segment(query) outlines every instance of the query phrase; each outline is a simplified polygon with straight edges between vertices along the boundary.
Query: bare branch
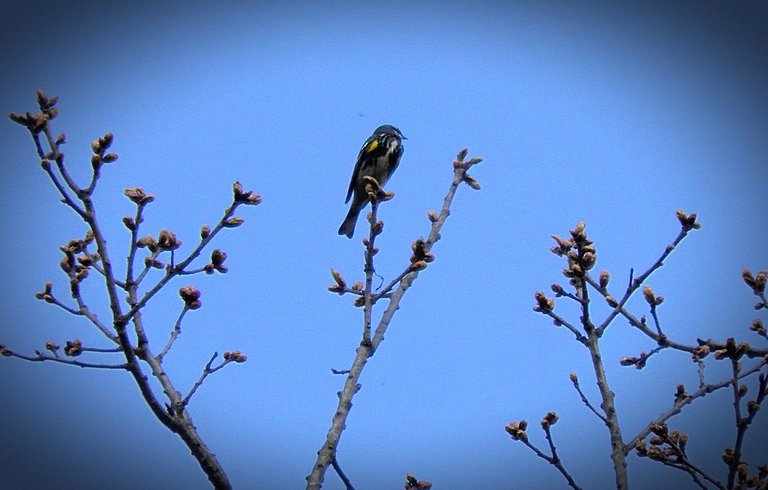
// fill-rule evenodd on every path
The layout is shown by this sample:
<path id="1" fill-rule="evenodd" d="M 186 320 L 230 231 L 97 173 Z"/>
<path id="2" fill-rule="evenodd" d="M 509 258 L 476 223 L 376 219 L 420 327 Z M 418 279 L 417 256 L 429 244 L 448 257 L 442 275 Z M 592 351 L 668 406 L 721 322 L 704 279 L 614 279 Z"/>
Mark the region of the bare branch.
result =
<path id="1" fill-rule="evenodd" d="M 563 326 L 573 333 L 577 341 L 578 341 L 584 345 L 587 343 L 587 338 L 579 330 L 579 329 L 562 317 L 558 315 L 551 309 L 536 307 L 534 307 L 534 310 L 552 318 L 556 326 Z"/>
<path id="2" fill-rule="evenodd" d="M 581 389 L 579 381 L 576 373 L 571 373 L 570 378 L 574 387 L 577 391 L 582 401 L 603 423 L 607 424 L 607 420 L 603 414 L 599 413 L 589 401 L 588 399 Z"/>
<path id="3" fill-rule="evenodd" d="M 201 240 L 192 252 L 180 263 L 167 269 L 165 275 L 131 307 L 131 309 L 122 317 L 122 321 L 127 322 L 139 310 L 172 279 L 184 271 L 189 264 L 199 256 L 202 251 L 222 229 L 237 226 L 240 222 L 235 225 L 232 219 L 235 211 L 241 203 L 235 200 L 225 211 L 223 216 L 215 227 L 205 237 L 201 237 Z"/>
<path id="4" fill-rule="evenodd" d="M 688 440 L 688 435 L 677 431 L 670 432 L 666 424 L 651 424 L 651 430 L 655 437 L 651 441 L 651 448 L 647 447 L 644 440 L 637 442 L 635 448 L 638 456 L 647 458 L 661 463 L 666 466 L 686 472 L 700 488 L 706 488 L 699 476 L 708 481 L 717 488 L 723 490 L 733 487 L 727 487 L 689 460 L 685 450 Z"/>
<path id="5" fill-rule="evenodd" d="M 84 189 L 76 184 L 64 163 L 64 155 L 58 147 L 66 141 L 63 133 L 54 140 L 49 123 L 57 114 L 56 97 L 49 98 L 38 89 L 37 98 L 41 113 L 10 114 L 11 120 L 26 127 L 31 135 L 42 166 L 65 203 L 86 223 L 89 229 L 85 240 L 73 241 L 63 248 L 65 257 L 61 264 L 69 279 L 71 293 L 77 304 L 77 308 L 66 305 L 53 296 L 50 283 L 37 297 L 73 315 L 84 316 L 118 346 L 113 348 L 87 348 L 78 341 L 67 342 L 64 352 L 70 358 L 85 352 L 102 353 L 121 353 L 127 362 L 121 365 L 98 364 L 58 357 L 58 346 L 49 341 L 45 346 L 53 355 L 37 352 L 35 357 L 20 355 L 0 345 L 2 355 L 39 362 L 47 360 L 82 367 L 128 370 L 137 384 L 144 399 L 158 420 L 183 439 L 214 486 L 221 489 L 231 488 L 226 475 L 217 460 L 200 438 L 184 406 L 187 401 L 173 387 L 159 360 L 152 355 L 142 322 L 141 310 L 148 300 L 174 276 L 186 272 L 186 268 L 220 229 L 238 227 L 244 220 L 231 214 L 239 204 L 254 205 L 261 203 L 260 196 L 244 191 L 238 182 L 233 185 L 234 199 L 218 226 L 212 231 L 201 232 L 201 241 L 184 262 L 175 267 L 173 249 L 168 240 L 173 233 L 162 231 L 158 247 L 150 247 L 151 255 L 138 279 L 134 281 L 135 257 L 138 248 L 151 245 L 138 238 L 138 231 L 143 218 L 143 207 L 154 199 L 139 189 L 126 189 L 126 195 L 137 205 L 135 217 L 124 217 L 123 223 L 131 232 L 130 248 L 127 263 L 126 279 L 123 283 L 116 278 L 107 247 L 107 242 L 99 223 L 92 195 L 99 179 L 102 166 L 118 159 L 118 154 L 106 152 L 114 139 L 110 132 L 90 143 L 92 172 L 90 184 Z M 87 307 L 80 293 L 80 283 L 87 278 L 91 267 L 103 277 L 111 315 L 111 324 L 108 329 Z M 140 301 L 137 297 L 137 286 L 152 268 L 165 267 L 155 259 L 163 251 L 171 251 L 171 264 L 166 270 L 166 275 Z M 140 361 L 147 362 L 171 404 L 161 404 L 156 396 Z M 201 379 L 230 362 L 244 362 L 246 357 L 236 351 L 225 353 L 223 365 L 212 368 L 209 363 L 208 370 Z M 227 272 L 223 262 L 227 254 L 215 250 L 212 256 L 211 271 Z M 134 347 L 127 331 L 128 321 L 133 321 L 138 341 Z M 182 313 L 170 340 L 160 356 L 165 355 L 178 335 Z M 127 292 L 128 314 L 123 314 L 123 300 L 118 294 L 118 287 Z M 87 252 L 87 243 L 95 242 L 96 253 Z M 42 149 L 45 142 L 51 151 Z M 86 253 L 76 257 L 82 250 Z"/>
<path id="6" fill-rule="evenodd" d="M 218 355 L 217 351 L 214 353 L 206 365 L 201 375 L 192 387 L 187 395 L 181 400 L 182 406 L 187 406 L 191 398 L 207 377 L 232 362 L 245 362 L 245 357 L 237 351 L 234 351 L 234 353 L 226 352 L 224 360 L 218 365 L 212 368 L 212 363 Z"/>
<path id="7" fill-rule="evenodd" d="M 337 474 L 344 484 L 346 490 L 355 490 L 351 482 L 341 468 L 339 464 L 335 455 L 334 456 L 331 463 L 333 468 Z"/>
<path id="8" fill-rule="evenodd" d="M 32 362 L 42 362 L 47 361 L 84 368 L 104 369 L 113 370 L 129 370 L 128 363 L 118 364 L 105 364 L 80 361 L 76 359 L 65 358 L 49 355 L 36 350 L 36 356 L 30 356 L 18 353 L 11 350 L 4 346 L 0 346 L 0 354 L 7 357 L 13 357 Z M 106 350 L 98 352 L 115 352 Z M 94 349 L 84 349 L 84 350 L 97 351 Z"/>
<path id="9" fill-rule="evenodd" d="M 718 383 L 708 384 L 701 386 L 698 390 L 683 397 L 678 397 L 672 407 L 667 411 L 659 415 L 654 421 L 650 423 L 636 436 L 623 447 L 626 455 L 635 447 L 638 442 L 643 440 L 652 432 L 651 428 L 655 425 L 664 425 L 669 419 L 682 412 L 683 408 L 697 399 L 716 391 L 732 385 L 734 380 L 728 379 Z M 740 380 L 758 373 L 764 366 L 768 365 L 768 361 L 764 361 L 750 368 L 739 373 Z"/>
<path id="10" fill-rule="evenodd" d="M 544 431 L 550 450 L 550 454 L 545 453 L 531 442 L 527 434 L 527 422 L 523 420 L 519 422 L 512 422 L 505 427 L 506 432 L 511 436 L 513 440 L 521 442 L 539 457 L 555 467 L 567 481 L 569 486 L 575 490 L 580 490 L 581 487 L 577 485 L 571 474 L 565 468 L 557 453 L 553 438 L 551 432 L 551 426 L 557 422 L 558 418 L 555 412 L 550 412 L 542 419 L 541 426 Z"/>
<path id="11" fill-rule="evenodd" d="M 358 382 L 367 361 L 375 352 L 382 340 L 392 318 L 403 296 L 423 268 L 434 259 L 430 252 L 431 248 L 440 238 L 440 230 L 450 214 L 450 207 L 457 189 L 461 183 L 465 182 L 472 187 L 479 185 L 467 175 L 467 170 L 483 159 L 474 158 L 464 162 L 468 151 L 465 147 L 459 154 L 454 162 L 454 175 L 439 216 L 429 216 L 432 227 L 427 240 L 417 240 L 412 247 L 414 251 L 408 273 L 404 274 L 393 293 L 386 293 L 389 303 L 381 318 L 372 338 L 370 338 L 370 320 L 364 313 L 364 326 L 363 339 L 357 349 L 355 357 L 343 389 L 339 394 L 339 403 L 325 441 L 318 453 L 318 458 L 307 480 L 307 490 L 318 490 L 324 481 L 325 473 L 335 457 L 338 444 L 352 405 L 351 401 L 360 388 Z M 366 283 L 373 272 L 372 258 L 377 251 L 373 245 L 373 239 L 380 233 L 383 226 L 372 213 L 370 232 L 366 245 Z M 373 304 L 373 298 L 370 293 L 372 287 L 368 285 L 364 291 L 362 305 Z"/>
<path id="12" fill-rule="evenodd" d="M 697 226 L 683 224 L 681 230 L 671 244 L 667 246 L 658 259 L 643 273 L 633 279 L 634 270 L 632 270 L 629 283 L 625 292 L 615 308 L 597 328 L 599 337 L 606 330 L 616 316 L 622 311 L 624 306 L 637 289 L 657 270 L 661 267 L 666 259 L 670 254 L 688 234 L 693 229 L 697 229 Z M 605 296 L 608 296 L 604 289 L 600 287 L 587 274 L 586 278 L 591 285 Z M 695 213 L 690 216 L 694 219 L 694 224 L 699 224 L 695 221 L 696 215 Z"/>
<path id="13" fill-rule="evenodd" d="M 134 283 L 134 266 L 135 258 L 138 247 L 138 238 L 140 226 L 143 221 L 143 211 L 146 205 L 152 201 L 153 197 L 145 195 L 142 189 L 139 194 L 139 189 L 126 189 L 126 195 L 136 203 L 136 212 L 131 224 L 130 229 L 131 235 L 129 251 L 127 263 L 125 283 L 128 287 Z"/>
<path id="14" fill-rule="evenodd" d="M 181 323 L 185 314 L 191 309 L 185 304 L 176 321 L 167 343 L 160 353 L 156 357 L 159 362 L 162 362 L 165 355 L 166 355 L 181 332 Z"/>

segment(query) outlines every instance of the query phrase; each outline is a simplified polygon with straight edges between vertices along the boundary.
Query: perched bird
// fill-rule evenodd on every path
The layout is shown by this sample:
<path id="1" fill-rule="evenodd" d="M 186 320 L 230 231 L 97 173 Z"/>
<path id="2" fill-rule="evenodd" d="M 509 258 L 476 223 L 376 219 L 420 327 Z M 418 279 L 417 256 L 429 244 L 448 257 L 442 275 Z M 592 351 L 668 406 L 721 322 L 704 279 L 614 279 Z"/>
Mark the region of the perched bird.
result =
<path id="1" fill-rule="evenodd" d="M 362 177 L 367 176 L 374 177 L 382 188 L 392 175 L 399 164 L 403 149 L 402 140 L 406 139 L 396 127 L 389 125 L 382 125 L 375 130 L 371 136 L 367 139 L 359 152 L 352 176 L 345 202 L 349 202 L 352 197 L 350 209 L 344 221 L 338 231 L 338 235 L 345 235 L 351 239 L 353 235 L 358 215 L 368 202 L 368 196 L 365 190 L 366 184 Z"/>

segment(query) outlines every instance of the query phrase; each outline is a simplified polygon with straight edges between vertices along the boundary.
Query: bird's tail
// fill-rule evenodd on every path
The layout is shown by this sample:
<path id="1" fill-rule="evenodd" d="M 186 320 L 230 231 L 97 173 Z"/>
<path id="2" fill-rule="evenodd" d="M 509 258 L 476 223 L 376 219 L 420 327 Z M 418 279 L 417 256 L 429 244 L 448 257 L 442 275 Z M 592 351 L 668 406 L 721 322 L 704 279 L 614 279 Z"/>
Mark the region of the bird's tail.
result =
<path id="1" fill-rule="evenodd" d="M 338 235 L 345 235 L 349 238 L 352 238 L 353 236 L 356 224 L 360 210 L 360 208 L 353 203 L 344 221 L 340 227 L 338 231 Z"/>

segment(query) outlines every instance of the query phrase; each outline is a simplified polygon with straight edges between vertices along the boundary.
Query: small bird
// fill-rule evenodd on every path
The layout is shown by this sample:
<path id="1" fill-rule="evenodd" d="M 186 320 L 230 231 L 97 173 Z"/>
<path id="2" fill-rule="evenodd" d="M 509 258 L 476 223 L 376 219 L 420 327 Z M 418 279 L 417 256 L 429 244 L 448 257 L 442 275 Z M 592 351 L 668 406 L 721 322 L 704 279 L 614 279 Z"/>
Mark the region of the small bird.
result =
<path id="1" fill-rule="evenodd" d="M 403 151 L 402 140 L 408 139 L 395 127 L 390 125 L 382 125 L 376 129 L 370 137 L 366 140 L 359 153 L 353 172 L 345 203 L 353 199 L 350 209 L 344 221 L 338 230 L 338 234 L 352 238 L 359 214 L 368 202 L 368 196 L 365 189 L 366 185 L 362 177 L 367 176 L 374 177 L 382 188 L 392 175 L 399 164 Z"/>

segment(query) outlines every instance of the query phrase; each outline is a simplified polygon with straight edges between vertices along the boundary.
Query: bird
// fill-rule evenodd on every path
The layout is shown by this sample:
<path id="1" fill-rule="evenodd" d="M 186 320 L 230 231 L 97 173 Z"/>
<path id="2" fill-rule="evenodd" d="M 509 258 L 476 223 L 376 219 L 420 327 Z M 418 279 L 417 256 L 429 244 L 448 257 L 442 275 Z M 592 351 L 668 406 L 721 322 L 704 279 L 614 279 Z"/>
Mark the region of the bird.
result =
<path id="1" fill-rule="evenodd" d="M 366 185 L 363 176 L 373 177 L 382 188 L 390 178 L 398 166 L 404 149 L 401 141 L 408 139 L 402 135 L 399 129 L 391 125 L 383 125 L 378 127 L 364 143 L 358 155 L 349 186 L 345 204 L 353 199 L 348 213 L 337 233 L 352 239 L 359 213 L 368 202 L 369 198 L 365 189 Z"/>

